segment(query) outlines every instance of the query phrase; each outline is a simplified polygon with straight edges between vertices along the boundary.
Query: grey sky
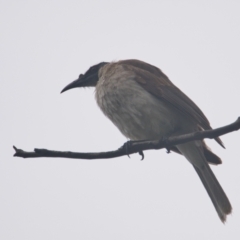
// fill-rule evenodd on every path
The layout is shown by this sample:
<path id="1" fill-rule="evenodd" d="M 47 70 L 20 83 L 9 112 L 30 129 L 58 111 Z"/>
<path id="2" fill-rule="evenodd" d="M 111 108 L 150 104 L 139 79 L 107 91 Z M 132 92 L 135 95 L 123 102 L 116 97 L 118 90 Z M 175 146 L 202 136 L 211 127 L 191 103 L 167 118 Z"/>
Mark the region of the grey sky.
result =
<path id="1" fill-rule="evenodd" d="M 145 161 L 140 161 L 140 155 L 108 160 L 99 160 L 93 161 L 43 158 L 39 159 L 27 159 L 13 158 L 12 144 L 28 151 L 36 147 L 52 149 L 89 152 L 117 149 L 126 140 L 110 121 L 101 113 L 95 102 L 93 89 L 76 89 L 60 95 L 62 88 L 87 70 L 89 66 L 102 61 L 109 61 L 132 58 L 140 59 L 157 66 L 183 91 L 201 108 L 211 122 L 212 127 L 218 127 L 234 122 L 239 115 L 240 64 L 240 1 L 234 1 L 114 1 L 6 1 L 0 0 L 0 79 L 1 83 L 0 94 L 1 117 L 0 122 L 0 239 L 8 240 L 21 239 L 86 239 L 139 239 L 219 239 L 240 239 L 240 153 L 239 149 L 240 131 L 221 137 L 226 146 L 226 150 L 221 149 L 214 141 L 208 141 L 213 151 L 223 159 L 223 165 L 212 168 L 231 201 L 233 208 L 233 214 L 229 216 L 225 226 L 220 222 L 212 204 L 196 174 L 188 162 L 182 157 L 176 154 L 166 154 L 166 150 L 145 152 Z"/>

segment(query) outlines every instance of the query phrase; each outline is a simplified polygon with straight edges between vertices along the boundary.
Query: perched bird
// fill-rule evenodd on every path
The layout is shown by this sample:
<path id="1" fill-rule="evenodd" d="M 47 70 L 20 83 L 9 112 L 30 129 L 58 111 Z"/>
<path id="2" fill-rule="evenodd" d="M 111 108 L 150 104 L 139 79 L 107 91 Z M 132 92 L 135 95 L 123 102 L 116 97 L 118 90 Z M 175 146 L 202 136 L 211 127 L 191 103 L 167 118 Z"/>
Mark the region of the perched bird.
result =
<path id="1" fill-rule="evenodd" d="M 132 140 L 155 140 L 164 137 L 174 136 L 199 131 L 212 129 L 208 120 L 198 106 L 170 81 L 166 75 L 158 68 L 142 61 L 136 60 L 124 60 L 116 62 L 102 62 L 89 68 L 85 74 L 80 74 L 79 78 L 68 85 L 61 91 L 64 92 L 70 89 L 80 87 L 95 87 L 95 95 L 97 103 L 104 114 L 113 122 L 123 135 Z M 226 222 L 226 216 L 231 213 L 232 207 L 225 193 L 208 164 L 221 164 L 221 159 L 208 148 L 204 141 L 197 140 L 171 147 L 171 150 L 185 156 L 197 173 L 205 188 L 222 222 Z M 220 138 L 215 139 L 223 148 L 224 146 Z"/>

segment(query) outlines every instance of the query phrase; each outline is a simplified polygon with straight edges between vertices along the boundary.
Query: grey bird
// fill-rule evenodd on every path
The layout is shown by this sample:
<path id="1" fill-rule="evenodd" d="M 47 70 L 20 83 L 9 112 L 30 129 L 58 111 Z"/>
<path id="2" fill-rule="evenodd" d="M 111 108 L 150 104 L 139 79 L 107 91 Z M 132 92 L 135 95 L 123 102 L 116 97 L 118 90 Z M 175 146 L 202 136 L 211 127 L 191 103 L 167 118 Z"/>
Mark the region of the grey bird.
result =
<path id="1" fill-rule="evenodd" d="M 68 85 L 61 91 L 64 92 L 70 89 L 80 87 L 95 87 L 95 95 L 97 103 L 104 114 L 113 122 L 123 135 L 132 140 L 155 140 L 164 137 L 174 136 L 199 131 L 212 129 L 208 120 L 198 106 L 170 81 L 166 75 L 158 68 L 154 66 L 139 60 L 124 60 L 116 62 L 102 62 L 89 68 L 85 74 L 80 74 L 79 78 Z M 204 141 L 198 140 L 170 147 L 172 151 L 184 155 L 186 159 L 190 162 L 197 173 L 205 188 L 222 222 L 225 222 L 227 215 L 231 213 L 232 209 L 230 202 L 224 191 L 209 166 L 209 164 L 221 164 L 222 160 L 208 148 Z M 223 148 L 224 146 L 219 137 L 215 139 Z"/>

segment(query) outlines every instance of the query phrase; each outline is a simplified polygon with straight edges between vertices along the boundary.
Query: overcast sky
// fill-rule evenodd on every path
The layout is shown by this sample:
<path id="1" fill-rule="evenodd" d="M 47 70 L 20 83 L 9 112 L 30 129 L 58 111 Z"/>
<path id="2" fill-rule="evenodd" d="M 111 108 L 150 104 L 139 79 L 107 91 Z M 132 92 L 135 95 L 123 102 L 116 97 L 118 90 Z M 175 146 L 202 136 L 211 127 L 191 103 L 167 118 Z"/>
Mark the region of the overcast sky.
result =
<path id="1" fill-rule="evenodd" d="M 113 150 L 122 145 L 126 140 L 110 121 L 101 113 L 94 100 L 94 89 L 76 89 L 60 95 L 62 88 L 86 71 L 90 66 L 99 62 L 133 58 L 143 60 L 161 68 L 165 74 L 201 108 L 208 118 L 213 128 L 229 124 L 236 120 L 240 113 L 240 1 L 179 1 L 175 0 L 155 1 L 105 1 L 51 1 L 0 0 L 0 113 L 0 239 L 6 240 L 79 239 L 129 240 L 162 239 L 199 239 L 237 240 L 240 236 L 240 132 L 234 132 L 222 137 L 227 149 L 222 149 L 213 141 L 207 141 L 214 152 L 222 158 L 223 165 L 211 167 L 233 204 L 233 214 L 229 216 L 225 225 L 221 223 L 209 198 L 192 166 L 182 157 L 174 153 L 166 154 L 166 150 L 145 152 L 145 160 L 141 162 L 139 155 L 114 159 L 94 161 L 50 158 L 30 159 L 13 158 L 12 144 L 27 151 L 36 148 L 89 152 Z"/>

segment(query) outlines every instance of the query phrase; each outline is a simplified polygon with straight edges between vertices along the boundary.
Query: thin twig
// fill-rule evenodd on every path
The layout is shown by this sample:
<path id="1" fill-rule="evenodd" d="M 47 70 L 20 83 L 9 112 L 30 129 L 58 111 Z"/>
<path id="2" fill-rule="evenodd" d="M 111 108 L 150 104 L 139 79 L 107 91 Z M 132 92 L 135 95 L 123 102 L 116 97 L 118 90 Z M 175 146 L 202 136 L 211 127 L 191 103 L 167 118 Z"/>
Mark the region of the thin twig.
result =
<path id="1" fill-rule="evenodd" d="M 14 156 L 17 157 L 28 158 L 51 157 L 65 158 L 84 159 L 90 160 L 99 159 L 105 159 L 114 158 L 135 153 L 140 153 L 145 150 L 166 148 L 168 149 L 172 146 L 184 143 L 195 140 L 201 140 L 205 138 L 209 138 L 212 139 L 231 132 L 236 131 L 240 129 L 240 116 L 235 122 L 226 126 L 212 130 L 203 131 L 199 132 L 195 132 L 179 136 L 164 138 L 160 140 L 148 141 L 132 141 L 124 143 L 120 148 L 114 151 L 105 152 L 87 153 L 74 152 L 64 151 L 56 151 L 44 149 L 39 149 L 35 148 L 33 152 L 28 152 L 17 148 L 13 145 L 15 152 Z"/>

